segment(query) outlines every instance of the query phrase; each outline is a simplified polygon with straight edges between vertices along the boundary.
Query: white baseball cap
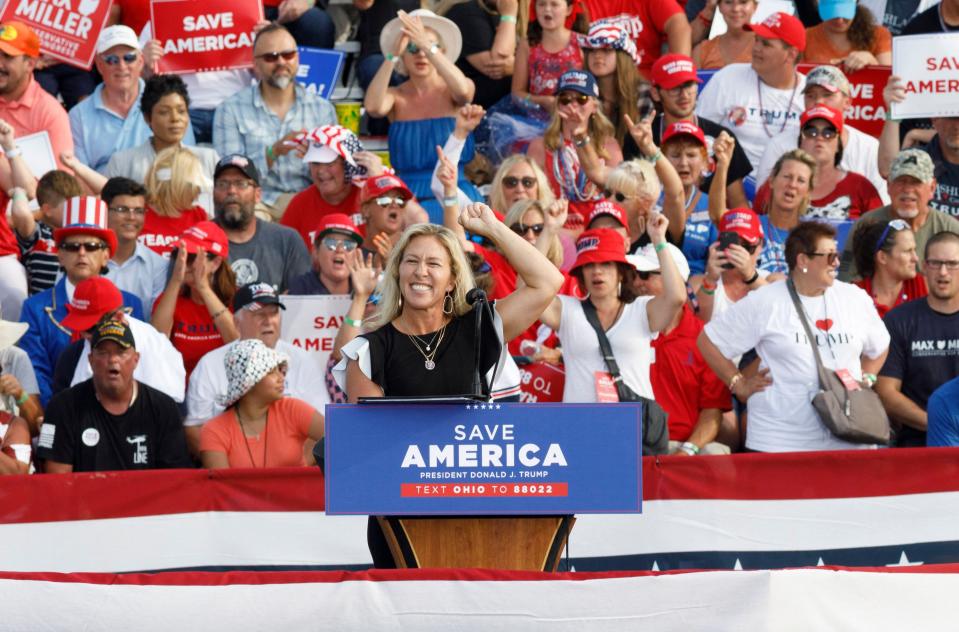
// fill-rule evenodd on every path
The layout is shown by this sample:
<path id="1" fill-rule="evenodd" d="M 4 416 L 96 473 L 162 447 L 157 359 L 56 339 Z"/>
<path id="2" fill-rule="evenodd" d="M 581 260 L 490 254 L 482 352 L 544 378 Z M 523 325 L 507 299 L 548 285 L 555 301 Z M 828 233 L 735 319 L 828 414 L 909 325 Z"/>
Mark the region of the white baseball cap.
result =
<path id="1" fill-rule="evenodd" d="M 96 44 L 96 53 L 101 54 L 113 47 L 120 45 L 127 46 L 136 50 L 141 50 L 138 38 L 135 33 L 130 27 L 123 25 L 113 25 L 102 30 Z"/>
<path id="2" fill-rule="evenodd" d="M 626 256 L 627 260 L 639 271 L 643 272 L 650 271 L 659 271 L 661 267 L 659 261 L 658 256 L 652 243 L 650 243 L 643 247 L 638 249 L 634 253 Z M 684 281 L 688 281 L 690 273 L 690 268 L 686 259 L 681 250 L 672 244 L 666 243 L 667 250 L 673 259 Z"/>

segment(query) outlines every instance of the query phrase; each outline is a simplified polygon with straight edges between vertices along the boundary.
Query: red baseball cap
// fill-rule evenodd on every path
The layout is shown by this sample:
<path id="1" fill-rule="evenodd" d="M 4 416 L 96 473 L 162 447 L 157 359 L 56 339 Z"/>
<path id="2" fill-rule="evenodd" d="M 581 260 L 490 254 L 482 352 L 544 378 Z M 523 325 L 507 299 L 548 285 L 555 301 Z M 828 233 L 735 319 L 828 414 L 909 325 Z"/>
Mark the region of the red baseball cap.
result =
<path id="1" fill-rule="evenodd" d="M 704 132 L 699 126 L 687 121 L 679 121 L 669 125 L 663 133 L 661 144 L 664 144 L 673 138 L 684 135 L 693 137 L 705 148 L 708 150 L 708 145 L 706 141 Z"/>
<path id="2" fill-rule="evenodd" d="M 652 68 L 651 75 L 653 85 L 667 89 L 671 89 L 691 81 L 703 83 L 697 74 L 697 69 L 691 57 L 680 54 L 667 54 L 658 58 Z"/>
<path id="3" fill-rule="evenodd" d="M 622 263 L 632 266 L 626 258 L 623 239 L 621 234 L 610 228 L 598 228 L 584 231 L 576 241 L 576 248 L 577 256 L 573 266 L 571 272 L 586 264 L 593 263 L 615 262 Z"/>
<path id="4" fill-rule="evenodd" d="M 779 39 L 803 53 L 806 46 L 806 33 L 802 22 L 797 18 L 789 14 L 781 12 L 777 12 L 770 15 L 759 24 L 748 24 L 743 28 L 753 31 L 757 35 L 766 39 Z"/>
<path id="5" fill-rule="evenodd" d="M 86 331 L 95 325 L 107 314 L 118 310 L 123 304 L 122 292 L 108 279 L 100 276 L 88 278 L 78 283 L 74 291 L 73 299 L 66 305 L 67 315 L 60 324 L 76 332 Z"/>
<path id="6" fill-rule="evenodd" d="M 180 239 L 184 242 L 187 253 L 192 254 L 197 253 L 199 249 L 203 249 L 208 253 L 224 257 L 228 256 L 229 244 L 228 239 L 221 227 L 211 221 L 202 221 L 187 229 L 182 233 Z"/>
<path id="7" fill-rule="evenodd" d="M 408 200 L 414 197 L 411 191 L 400 178 L 392 174 L 387 173 L 376 177 L 372 177 L 367 179 L 361 192 L 360 201 L 363 203 L 394 190 L 398 190 L 402 193 L 404 198 Z"/>
<path id="8" fill-rule="evenodd" d="M 359 232 L 352 220 L 345 214 L 334 213 L 325 215 L 321 220 L 316 233 L 315 243 L 325 236 L 331 233 L 335 233 L 345 235 L 351 238 L 362 246 L 363 241 L 363 237 Z"/>
<path id="9" fill-rule="evenodd" d="M 8 21 L 0 25 L 0 50 L 12 56 L 19 56 L 23 55 L 34 58 L 40 57 L 40 44 L 39 39 L 35 31 L 27 25 L 18 21 Z"/>
<path id="10" fill-rule="evenodd" d="M 622 207 L 608 200 L 602 200 L 594 205 L 587 219 L 586 226 L 589 227 L 595 219 L 601 216 L 609 216 L 613 218 L 624 228 L 629 232 L 628 222 L 625 211 Z"/>
<path id="11" fill-rule="evenodd" d="M 800 128 L 804 127 L 808 121 L 819 119 L 825 120 L 834 126 L 840 135 L 843 129 L 843 116 L 841 112 L 827 105 L 819 104 L 807 110 L 801 115 L 800 122 Z"/>
<path id="12" fill-rule="evenodd" d="M 749 244 L 757 244 L 761 242 L 764 236 L 762 227 L 759 216 L 753 211 L 747 208 L 735 208 L 727 211 L 721 218 L 719 228 L 720 232 L 733 232 L 737 234 Z"/>

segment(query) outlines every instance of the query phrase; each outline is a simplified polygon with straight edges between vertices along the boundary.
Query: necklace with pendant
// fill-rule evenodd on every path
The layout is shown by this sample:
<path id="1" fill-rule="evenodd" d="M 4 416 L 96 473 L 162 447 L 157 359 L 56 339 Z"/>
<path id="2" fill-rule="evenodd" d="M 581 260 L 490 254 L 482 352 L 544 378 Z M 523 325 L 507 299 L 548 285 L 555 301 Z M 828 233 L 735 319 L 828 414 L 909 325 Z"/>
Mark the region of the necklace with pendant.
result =
<path id="1" fill-rule="evenodd" d="M 426 347 L 425 352 L 420 345 L 424 343 L 416 336 L 409 334 L 407 336 L 424 359 L 424 366 L 426 370 L 431 371 L 435 369 L 435 364 L 434 359 L 445 335 L 446 324 L 434 336 L 432 341 Z M 436 341 L 436 346 L 432 347 L 433 341 Z"/>

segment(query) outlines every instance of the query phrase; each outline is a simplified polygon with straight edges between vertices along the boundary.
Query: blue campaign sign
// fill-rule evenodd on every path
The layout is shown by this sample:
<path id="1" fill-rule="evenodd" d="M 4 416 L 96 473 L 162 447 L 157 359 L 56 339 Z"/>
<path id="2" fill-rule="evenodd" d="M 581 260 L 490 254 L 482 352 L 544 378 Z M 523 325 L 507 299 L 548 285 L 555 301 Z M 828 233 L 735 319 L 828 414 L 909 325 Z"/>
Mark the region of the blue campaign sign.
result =
<path id="1" fill-rule="evenodd" d="M 465 404 L 331 405 L 326 408 L 326 441 L 325 445 L 326 509 L 328 514 L 446 515 L 608 513 L 636 513 L 641 511 L 642 485 L 641 405 L 637 404 Z"/>
<path id="2" fill-rule="evenodd" d="M 330 99 L 339 79 L 346 55 L 340 51 L 307 47 L 298 47 L 299 55 L 299 66 L 296 79 L 310 92 L 317 94 L 326 99 Z"/>

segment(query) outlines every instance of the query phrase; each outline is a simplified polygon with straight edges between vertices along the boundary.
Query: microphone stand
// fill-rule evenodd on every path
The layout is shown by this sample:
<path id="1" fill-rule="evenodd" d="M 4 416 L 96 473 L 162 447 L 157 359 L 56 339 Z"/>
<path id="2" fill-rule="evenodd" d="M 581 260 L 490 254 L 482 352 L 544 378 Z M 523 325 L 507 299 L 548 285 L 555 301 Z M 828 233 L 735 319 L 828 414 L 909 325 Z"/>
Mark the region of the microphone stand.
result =
<path id="1" fill-rule="evenodd" d="M 490 398 L 489 389 L 485 383 L 485 377 L 481 373 L 481 360 L 480 356 L 482 345 L 482 321 L 484 306 L 487 306 L 486 293 L 474 287 L 467 295 L 467 301 L 472 304 L 474 316 L 474 361 L 471 392 L 479 401 L 488 402 Z"/>

